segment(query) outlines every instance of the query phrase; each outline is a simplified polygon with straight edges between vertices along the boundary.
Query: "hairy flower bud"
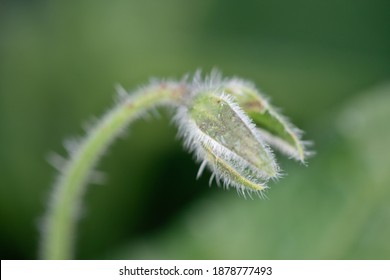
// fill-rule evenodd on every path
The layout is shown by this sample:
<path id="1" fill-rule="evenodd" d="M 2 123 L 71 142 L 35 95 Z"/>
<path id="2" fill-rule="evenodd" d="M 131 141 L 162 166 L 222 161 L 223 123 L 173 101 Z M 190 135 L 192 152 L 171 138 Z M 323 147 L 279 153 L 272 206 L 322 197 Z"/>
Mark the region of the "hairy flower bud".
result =
<path id="1" fill-rule="evenodd" d="M 194 95 L 188 105 L 180 109 L 176 117 L 177 122 L 179 123 L 180 133 L 185 140 L 185 144 L 190 150 L 194 151 L 198 160 L 202 162 L 200 173 L 207 164 L 216 177 L 217 181 L 222 180 L 225 185 L 231 185 L 242 191 L 245 190 L 260 191 L 266 188 L 265 184 L 267 180 L 278 176 L 278 167 L 270 150 L 263 142 L 255 126 L 234 101 L 233 97 L 223 93 L 217 89 L 201 90 Z"/>

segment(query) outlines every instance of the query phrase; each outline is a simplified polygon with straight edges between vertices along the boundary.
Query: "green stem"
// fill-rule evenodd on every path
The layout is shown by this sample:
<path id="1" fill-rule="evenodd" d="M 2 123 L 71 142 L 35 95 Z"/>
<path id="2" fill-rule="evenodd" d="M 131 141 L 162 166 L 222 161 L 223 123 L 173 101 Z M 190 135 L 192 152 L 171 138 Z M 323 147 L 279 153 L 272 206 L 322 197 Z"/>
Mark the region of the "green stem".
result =
<path id="1" fill-rule="evenodd" d="M 127 98 L 106 114 L 96 125 L 81 142 L 77 150 L 73 152 L 69 161 L 64 168 L 63 172 L 59 176 L 53 192 L 44 226 L 41 245 L 41 257 L 44 259 L 69 259 L 73 258 L 73 241 L 80 204 L 89 178 L 92 170 L 100 157 L 115 138 L 129 123 L 146 110 L 160 104 L 178 104 L 186 89 L 183 84 L 177 83 L 157 83 L 148 87 L 142 89 L 137 93 Z"/>

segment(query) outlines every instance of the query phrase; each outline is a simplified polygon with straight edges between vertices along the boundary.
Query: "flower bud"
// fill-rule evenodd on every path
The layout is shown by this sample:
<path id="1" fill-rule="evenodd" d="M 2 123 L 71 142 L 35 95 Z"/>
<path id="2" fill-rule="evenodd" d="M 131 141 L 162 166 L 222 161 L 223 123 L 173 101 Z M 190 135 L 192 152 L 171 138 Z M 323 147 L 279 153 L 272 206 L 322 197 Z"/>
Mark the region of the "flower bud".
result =
<path id="1" fill-rule="evenodd" d="M 188 105 L 180 109 L 176 117 L 181 135 L 185 140 L 185 144 L 190 150 L 195 152 L 197 159 L 202 162 L 200 173 L 207 164 L 216 177 L 217 181 L 222 180 L 225 185 L 231 185 L 242 191 L 247 190 L 260 191 L 266 188 L 265 184 L 267 180 L 278 176 L 278 167 L 270 150 L 263 142 L 258 131 L 248 117 L 239 107 L 234 101 L 233 97 L 223 93 L 217 89 L 203 89 L 193 95 Z"/>

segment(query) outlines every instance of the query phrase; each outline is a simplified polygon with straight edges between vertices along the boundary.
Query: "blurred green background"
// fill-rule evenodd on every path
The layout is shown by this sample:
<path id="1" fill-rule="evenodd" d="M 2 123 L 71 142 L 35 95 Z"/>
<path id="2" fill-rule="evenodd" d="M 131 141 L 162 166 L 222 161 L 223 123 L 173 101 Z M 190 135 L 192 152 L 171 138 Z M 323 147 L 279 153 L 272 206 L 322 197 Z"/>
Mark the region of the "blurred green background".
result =
<path id="1" fill-rule="evenodd" d="M 103 185 L 91 185 L 87 192 L 78 230 L 76 258 L 84 259 L 390 259 L 390 82 L 390 2 L 385 0 L 273 1 L 240 0 L 181 1 L 177 0 L 157 1 L 55 1 L 1 0 L 0 6 L 0 254 L 2 259 L 33 259 L 37 257 L 40 224 L 56 172 L 46 159 L 53 151 L 64 156 L 63 139 L 83 134 L 82 124 L 105 111 L 113 102 L 115 84 L 119 83 L 130 90 L 154 77 L 178 78 L 199 68 L 207 72 L 216 66 L 227 76 L 235 75 L 251 80 L 264 90 L 295 124 L 306 131 L 305 138 L 314 141 L 316 154 L 306 167 L 277 155 L 286 176 L 277 182 L 270 182 L 269 200 L 245 200 L 233 190 L 226 191 L 214 185 L 208 188 L 208 171 L 196 182 L 197 165 L 175 137 L 177 129 L 170 123 L 169 112 L 161 111 L 161 117 L 138 121 L 112 148 L 99 165 L 108 178 Z"/>

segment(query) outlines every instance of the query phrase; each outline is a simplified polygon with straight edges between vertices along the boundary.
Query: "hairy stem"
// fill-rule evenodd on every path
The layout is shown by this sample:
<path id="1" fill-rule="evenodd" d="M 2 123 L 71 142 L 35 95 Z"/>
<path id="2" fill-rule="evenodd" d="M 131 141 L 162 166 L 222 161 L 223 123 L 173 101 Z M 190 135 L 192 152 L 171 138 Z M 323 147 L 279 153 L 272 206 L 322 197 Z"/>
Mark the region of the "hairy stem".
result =
<path id="1" fill-rule="evenodd" d="M 41 243 L 41 257 L 44 259 L 69 259 L 73 258 L 73 241 L 80 204 L 93 168 L 108 146 L 125 127 L 138 116 L 148 109 L 157 105 L 164 104 L 178 104 L 187 87 L 180 83 L 162 83 L 154 84 L 148 87 L 141 89 L 135 94 L 123 99 L 117 106 L 108 112 L 106 114 L 85 137 L 75 151 L 72 151 L 70 159 L 66 164 L 58 178 L 50 202 L 48 212 L 45 218 L 42 238 Z"/>

